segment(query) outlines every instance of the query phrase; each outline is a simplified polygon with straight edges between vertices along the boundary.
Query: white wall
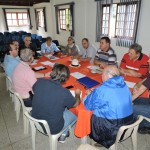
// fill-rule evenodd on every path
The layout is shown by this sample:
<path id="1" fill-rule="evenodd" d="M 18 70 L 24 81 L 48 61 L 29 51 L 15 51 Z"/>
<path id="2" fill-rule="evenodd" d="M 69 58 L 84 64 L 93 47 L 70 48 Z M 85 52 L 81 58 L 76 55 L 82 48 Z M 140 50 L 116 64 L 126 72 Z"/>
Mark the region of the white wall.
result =
<path id="1" fill-rule="evenodd" d="M 81 39 L 85 37 L 87 37 L 90 41 L 91 43 L 95 44 L 96 47 L 99 48 L 99 43 L 94 41 L 96 40 L 96 37 L 96 12 L 96 2 L 93 0 L 74 0 L 75 4 L 75 40 L 78 45 L 81 46 Z M 150 35 L 150 29 L 149 31 L 150 23 L 149 17 L 150 11 L 149 7 L 150 5 L 150 0 L 142 0 L 140 20 L 139 25 L 137 37 L 137 42 L 142 45 L 144 53 L 149 54 L 150 44 L 148 36 Z M 123 56 L 124 53 L 128 52 L 128 48 L 120 47 L 116 46 L 116 39 L 111 39 L 111 45 L 117 53 L 118 58 L 119 62 Z M 68 32 L 62 31 L 61 30 L 60 34 L 56 34 L 56 29 L 54 28 L 54 37 L 59 40 L 60 44 L 65 45 L 67 44 L 67 38 L 70 34 Z M 72 0 L 51 0 L 52 4 L 53 5 L 65 3 L 72 2 Z M 54 7 L 52 8 L 53 12 L 53 18 L 54 26 L 55 28 L 55 11 Z"/>
<path id="2" fill-rule="evenodd" d="M 30 32 L 32 33 L 36 33 L 43 36 L 43 37 L 50 36 L 54 39 L 58 39 L 60 44 L 65 46 L 67 43 L 67 39 L 69 35 L 70 37 L 70 32 L 65 31 L 61 31 L 60 34 L 56 34 L 56 27 L 55 10 L 54 5 L 59 4 L 72 2 L 72 0 L 51 0 L 50 3 L 42 3 L 34 5 L 31 9 L 31 15 L 32 23 L 34 27 L 33 28 Z M 90 41 L 92 43 L 98 48 L 99 48 L 99 43 L 95 42 L 96 32 L 96 2 L 93 0 L 74 0 L 75 4 L 74 6 L 75 24 L 75 38 L 74 36 L 77 45 L 81 46 L 81 42 L 82 38 L 87 37 Z M 141 11 L 139 23 L 139 25 L 137 37 L 137 42 L 142 45 L 144 53 L 149 54 L 150 44 L 149 40 L 150 32 L 150 22 L 149 18 L 150 10 L 149 5 L 150 7 L 150 0 L 142 0 Z M 47 19 L 47 32 L 45 32 L 43 28 L 39 28 L 39 29 L 40 30 L 36 31 L 35 21 L 35 17 L 34 8 L 40 8 L 42 7 L 46 7 Z M 116 46 L 116 41 L 115 39 L 111 39 L 111 45 L 115 50 L 117 54 L 118 58 L 119 62 L 120 61 L 124 53 L 128 52 L 128 48 L 125 48 Z M 5 28 L 2 8 L 5 7 L 9 8 L 7 7 L 9 6 L 0 6 L 0 32 L 1 32 L 5 31 Z"/>

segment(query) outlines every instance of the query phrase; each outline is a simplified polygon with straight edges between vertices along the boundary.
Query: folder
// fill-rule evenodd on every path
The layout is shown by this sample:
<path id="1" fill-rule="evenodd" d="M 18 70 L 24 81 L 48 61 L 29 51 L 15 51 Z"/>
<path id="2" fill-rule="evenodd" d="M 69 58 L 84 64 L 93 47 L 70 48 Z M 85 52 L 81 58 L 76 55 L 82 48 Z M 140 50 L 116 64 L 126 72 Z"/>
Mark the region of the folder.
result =
<path id="1" fill-rule="evenodd" d="M 95 80 L 92 79 L 86 76 L 87 77 L 84 77 L 76 80 L 78 81 L 78 82 L 88 88 L 90 88 L 95 86 L 99 84 L 101 84 Z"/>

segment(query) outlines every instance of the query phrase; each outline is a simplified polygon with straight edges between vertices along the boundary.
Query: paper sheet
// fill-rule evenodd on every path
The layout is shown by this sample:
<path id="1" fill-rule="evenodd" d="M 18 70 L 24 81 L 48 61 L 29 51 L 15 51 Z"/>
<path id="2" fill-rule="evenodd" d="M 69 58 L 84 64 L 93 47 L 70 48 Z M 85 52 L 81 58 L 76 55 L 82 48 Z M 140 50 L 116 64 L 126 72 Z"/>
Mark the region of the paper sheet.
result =
<path id="1" fill-rule="evenodd" d="M 99 66 L 88 66 L 87 68 L 94 70 L 99 70 L 100 69 Z"/>
<path id="2" fill-rule="evenodd" d="M 78 72 L 75 72 L 70 74 L 77 79 L 79 79 L 83 77 L 85 77 L 85 75 Z"/>
<path id="3" fill-rule="evenodd" d="M 36 65 L 38 63 L 32 62 L 34 63 L 30 64 L 31 65 Z"/>
<path id="4" fill-rule="evenodd" d="M 42 66 L 38 66 L 38 67 L 33 68 L 36 70 L 44 69 L 46 67 Z"/>
<path id="5" fill-rule="evenodd" d="M 129 88 L 133 88 L 136 83 L 127 81 L 125 81 L 125 82 Z"/>
<path id="6" fill-rule="evenodd" d="M 43 61 L 45 62 L 41 62 L 41 64 L 46 65 L 48 65 L 52 67 L 54 66 L 54 63 L 53 63 L 49 61 Z"/>

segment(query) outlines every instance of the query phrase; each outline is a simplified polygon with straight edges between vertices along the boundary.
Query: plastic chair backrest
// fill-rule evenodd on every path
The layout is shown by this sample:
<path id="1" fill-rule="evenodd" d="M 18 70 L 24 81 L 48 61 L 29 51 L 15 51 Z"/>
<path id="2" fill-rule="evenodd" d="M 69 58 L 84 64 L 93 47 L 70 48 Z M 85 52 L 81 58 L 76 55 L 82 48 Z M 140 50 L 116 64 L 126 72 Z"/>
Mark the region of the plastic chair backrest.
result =
<path id="1" fill-rule="evenodd" d="M 125 140 L 133 134 L 135 133 L 133 132 L 137 132 L 138 127 L 142 120 L 143 120 L 143 116 L 140 115 L 140 117 L 139 115 L 136 121 L 136 122 L 133 123 L 133 124 L 120 127 L 118 133 L 117 132 L 117 137 L 115 143 L 117 142 L 117 143 L 121 141 L 124 141 Z"/>
<path id="2" fill-rule="evenodd" d="M 25 112 L 25 116 L 29 119 L 30 123 L 33 123 L 37 129 L 39 131 L 44 134 L 49 135 L 47 136 L 51 136 L 50 129 L 48 124 L 46 120 L 41 120 L 33 118 L 29 113 L 30 112 Z"/>

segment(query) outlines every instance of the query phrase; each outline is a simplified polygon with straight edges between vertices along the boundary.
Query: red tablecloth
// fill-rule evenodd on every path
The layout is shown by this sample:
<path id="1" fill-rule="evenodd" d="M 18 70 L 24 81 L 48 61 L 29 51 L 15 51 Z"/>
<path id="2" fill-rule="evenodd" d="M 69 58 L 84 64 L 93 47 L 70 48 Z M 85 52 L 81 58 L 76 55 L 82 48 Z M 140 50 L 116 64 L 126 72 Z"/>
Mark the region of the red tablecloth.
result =
<path id="1" fill-rule="evenodd" d="M 96 73 L 96 74 L 91 73 L 91 70 L 86 67 L 90 65 L 90 64 L 88 61 L 84 62 L 80 62 L 81 66 L 79 67 L 73 67 L 69 66 L 71 62 L 70 59 L 72 58 L 70 57 L 61 58 L 56 60 L 51 60 L 44 56 L 42 56 L 38 61 L 36 65 L 32 65 L 31 67 L 33 68 L 39 66 L 44 66 L 48 69 L 44 70 L 38 71 L 40 73 L 45 74 L 51 71 L 52 67 L 45 65 L 41 64 L 41 62 L 45 61 L 49 61 L 54 63 L 56 62 L 61 63 L 69 67 L 71 73 L 75 72 L 79 72 L 86 75 L 87 76 L 98 81 L 98 82 L 102 83 L 101 76 L 101 75 Z M 90 120 L 92 113 L 91 111 L 87 111 L 82 103 L 82 101 L 76 108 L 72 108 L 70 109 L 74 114 L 78 116 L 77 121 L 74 132 L 76 136 L 82 138 L 87 135 L 90 134 L 91 130 L 90 125 Z M 64 87 L 72 85 L 74 86 L 74 89 L 77 88 L 81 89 L 82 93 L 82 99 L 85 95 L 85 87 L 78 83 L 74 77 L 70 76 L 70 77 L 64 85 L 63 85 Z M 126 81 L 135 82 L 135 83 L 141 80 L 142 79 L 136 78 L 125 76 L 125 79 Z M 142 93 L 142 97 L 148 97 L 149 95 L 147 90 L 143 95 Z"/>

